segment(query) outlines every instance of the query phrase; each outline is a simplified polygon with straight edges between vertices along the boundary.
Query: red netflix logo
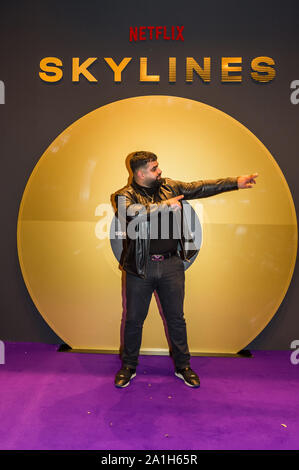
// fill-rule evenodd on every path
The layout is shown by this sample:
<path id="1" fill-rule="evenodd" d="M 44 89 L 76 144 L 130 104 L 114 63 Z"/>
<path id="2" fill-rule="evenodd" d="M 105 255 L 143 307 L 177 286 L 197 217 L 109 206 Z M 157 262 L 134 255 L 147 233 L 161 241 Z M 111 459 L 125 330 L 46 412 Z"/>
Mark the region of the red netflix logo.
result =
<path id="1" fill-rule="evenodd" d="M 184 26 L 172 26 L 169 28 L 166 26 L 139 26 L 134 27 L 130 27 L 129 34 L 129 41 L 137 41 L 154 40 L 152 39 L 158 40 L 161 36 L 165 40 L 174 40 L 178 41 L 179 40 L 184 41 L 183 32 Z"/>

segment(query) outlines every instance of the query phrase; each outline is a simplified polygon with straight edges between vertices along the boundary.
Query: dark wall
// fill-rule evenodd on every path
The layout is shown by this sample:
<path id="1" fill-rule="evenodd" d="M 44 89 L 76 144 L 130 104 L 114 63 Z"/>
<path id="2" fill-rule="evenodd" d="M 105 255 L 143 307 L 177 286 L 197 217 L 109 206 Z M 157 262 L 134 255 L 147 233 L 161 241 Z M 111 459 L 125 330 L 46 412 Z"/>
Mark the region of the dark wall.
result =
<path id="1" fill-rule="evenodd" d="M 2 178 L 1 191 L 2 212 L 1 249 L 1 300 L 0 339 L 10 341 L 32 341 L 54 343 L 62 342 L 44 321 L 32 302 L 24 284 L 18 261 L 16 243 L 16 227 L 19 206 L 26 183 L 34 167 L 50 143 L 69 125 L 92 110 L 116 100 L 140 95 L 159 94 L 180 96 L 200 101 L 215 107 L 234 117 L 251 130 L 269 150 L 278 163 L 289 185 L 297 211 L 299 202 L 298 173 L 298 138 L 299 106 L 290 102 L 290 83 L 299 78 L 298 44 L 299 34 L 299 7 L 297 1 L 276 1 L 213 2 L 164 0 L 160 1 L 129 1 L 63 0 L 12 1 L 1 6 L 0 25 L 0 78 L 5 84 L 5 104 L 0 105 Z M 253 349 L 288 349 L 292 340 L 299 339 L 298 305 L 299 301 L 298 270 L 296 266 L 291 284 L 283 302 L 273 319 L 260 335 L 248 346 Z M 129 26 L 184 25 L 184 41 L 144 41 L 137 43 L 129 42 Z M 250 78 L 250 63 L 253 58 L 262 55 L 271 56 L 275 61 L 276 78 L 268 84 L 259 84 Z M 201 62 L 201 57 L 210 56 L 212 61 L 211 83 L 205 84 L 196 75 L 192 84 L 185 82 L 185 59 L 189 55 Z M 60 57 L 64 64 L 64 78 L 56 84 L 46 84 L 38 76 L 40 59 L 48 56 Z M 89 83 L 83 77 L 77 85 L 71 82 L 71 57 L 99 57 L 98 62 L 89 69 L 98 78 L 98 83 Z M 220 66 L 221 56 L 241 56 L 243 60 L 242 83 L 221 84 Z M 113 57 L 117 64 L 124 56 L 133 58 L 124 72 L 122 83 L 114 83 L 112 72 L 102 57 Z M 160 83 L 139 83 L 139 59 L 140 55 L 148 57 L 150 74 L 160 74 Z M 177 82 L 168 83 L 168 57 L 177 56 Z"/>

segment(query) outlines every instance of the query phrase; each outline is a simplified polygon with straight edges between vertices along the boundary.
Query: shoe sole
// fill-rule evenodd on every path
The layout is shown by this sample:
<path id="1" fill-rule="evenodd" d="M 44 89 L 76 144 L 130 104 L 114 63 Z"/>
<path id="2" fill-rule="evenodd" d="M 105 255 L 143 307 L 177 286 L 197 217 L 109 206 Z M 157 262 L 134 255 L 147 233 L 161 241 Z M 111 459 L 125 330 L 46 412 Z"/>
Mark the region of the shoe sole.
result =
<path id="1" fill-rule="evenodd" d="M 116 384 L 114 385 L 118 388 L 123 388 L 127 387 L 130 383 L 130 382 L 136 375 L 136 373 L 133 373 L 130 378 L 130 379 L 126 384 L 122 385 L 116 385 Z"/>
<path id="2" fill-rule="evenodd" d="M 185 384 L 190 387 L 194 388 L 198 388 L 201 386 L 199 385 L 193 385 L 188 383 L 185 379 L 182 374 L 175 372 L 175 375 L 184 381 Z"/>

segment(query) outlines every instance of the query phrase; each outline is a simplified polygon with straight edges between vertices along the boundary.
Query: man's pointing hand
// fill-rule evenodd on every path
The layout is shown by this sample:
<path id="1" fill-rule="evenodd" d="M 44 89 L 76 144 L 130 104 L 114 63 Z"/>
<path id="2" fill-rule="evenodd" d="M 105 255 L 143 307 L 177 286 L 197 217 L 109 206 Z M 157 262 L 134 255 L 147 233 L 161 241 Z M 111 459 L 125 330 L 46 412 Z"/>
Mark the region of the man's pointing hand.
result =
<path id="1" fill-rule="evenodd" d="M 257 184 L 256 183 L 255 179 L 258 177 L 258 173 L 256 173 L 249 175 L 239 176 L 237 180 L 238 184 L 238 188 L 241 189 L 251 188 L 253 184 Z"/>

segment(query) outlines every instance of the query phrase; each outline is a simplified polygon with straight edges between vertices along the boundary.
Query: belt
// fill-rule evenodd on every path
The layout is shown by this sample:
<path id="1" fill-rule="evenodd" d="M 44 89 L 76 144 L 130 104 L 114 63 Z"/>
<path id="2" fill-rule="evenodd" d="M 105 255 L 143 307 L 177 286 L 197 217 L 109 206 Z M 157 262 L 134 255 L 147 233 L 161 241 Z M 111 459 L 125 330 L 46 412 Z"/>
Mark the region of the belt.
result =
<path id="1" fill-rule="evenodd" d="M 160 254 L 150 254 L 149 256 L 152 261 L 162 261 L 171 257 L 175 255 L 177 253 L 175 252 L 166 252 L 168 253 Z"/>

